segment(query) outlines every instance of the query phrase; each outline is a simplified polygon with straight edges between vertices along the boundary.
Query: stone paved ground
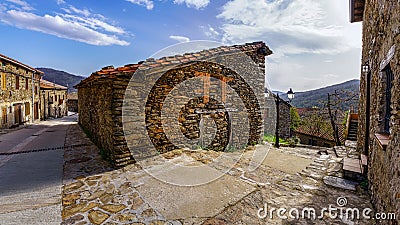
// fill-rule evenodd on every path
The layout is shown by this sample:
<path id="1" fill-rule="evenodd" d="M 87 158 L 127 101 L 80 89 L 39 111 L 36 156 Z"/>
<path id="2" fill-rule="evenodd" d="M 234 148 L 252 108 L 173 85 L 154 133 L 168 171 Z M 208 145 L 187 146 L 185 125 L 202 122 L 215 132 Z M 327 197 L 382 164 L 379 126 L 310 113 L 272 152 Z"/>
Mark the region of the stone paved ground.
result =
<path id="1" fill-rule="evenodd" d="M 333 219 L 324 213 L 322 219 L 313 220 L 301 219 L 284 219 L 278 218 L 276 213 L 263 219 L 257 217 L 257 213 L 262 208 L 270 209 L 282 207 L 288 210 L 294 208 L 301 210 L 305 207 L 314 207 L 317 211 L 318 217 L 322 208 L 331 206 L 336 208 L 338 197 L 346 198 L 347 202 L 346 208 L 371 208 L 368 194 L 359 187 L 354 191 L 335 188 L 324 184 L 323 177 L 328 176 L 342 177 L 341 166 L 342 156 L 353 155 L 352 148 L 337 148 L 338 158 L 331 149 L 289 148 L 281 148 L 277 150 L 267 145 L 257 147 L 257 151 L 267 151 L 280 156 L 279 163 L 268 157 L 264 160 L 260 160 L 261 165 L 253 171 L 249 167 L 255 148 L 249 148 L 240 159 L 226 175 L 209 184 L 193 187 L 180 187 L 164 183 L 153 178 L 136 165 L 132 165 L 118 170 L 112 170 L 110 166 L 101 159 L 98 149 L 94 145 L 66 150 L 65 155 L 62 224 L 373 224 L 373 221 L 361 220 L 349 220 L 337 218 Z M 215 152 L 195 151 L 184 150 L 166 154 L 165 158 L 185 163 L 196 164 L 209 163 L 221 154 Z M 72 125 L 67 132 L 66 145 L 77 144 L 91 144 L 77 125 Z M 220 164 L 209 164 L 209 169 L 215 171 L 223 171 L 237 153 L 224 153 Z M 283 162 L 291 169 L 286 171 L 281 165 Z"/>

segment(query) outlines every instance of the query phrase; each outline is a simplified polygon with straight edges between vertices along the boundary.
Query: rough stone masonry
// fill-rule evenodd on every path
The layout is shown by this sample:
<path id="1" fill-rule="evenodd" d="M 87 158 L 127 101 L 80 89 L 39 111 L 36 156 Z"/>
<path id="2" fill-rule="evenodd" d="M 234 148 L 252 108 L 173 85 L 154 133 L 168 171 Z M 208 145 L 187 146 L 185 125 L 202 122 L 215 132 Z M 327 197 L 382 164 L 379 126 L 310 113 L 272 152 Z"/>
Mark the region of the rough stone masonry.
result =
<path id="1" fill-rule="evenodd" d="M 79 123 L 92 139 L 101 149 L 103 156 L 108 157 L 117 168 L 146 157 L 184 147 L 209 149 L 219 151 L 239 149 L 247 145 L 254 145 L 260 141 L 264 132 L 264 124 L 263 117 L 265 106 L 264 96 L 265 76 L 265 57 L 273 52 L 262 42 L 255 42 L 242 45 L 224 46 L 199 52 L 147 60 L 136 64 L 126 65 L 120 68 L 106 67 L 94 73 L 77 85 L 79 100 Z"/>
<path id="2" fill-rule="evenodd" d="M 400 93 L 400 53 L 399 49 L 400 37 L 400 6 L 398 1 L 386 1 L 366 0 L 363 6 L 364 10 L 363 19 L 363 41 L 362 64 L 369 66 L 369 71 L 361 74 L 360 89 L 360 102 L 359 107 L 360 119 L 358 130 L 358 143 L 357 147 L 360 152 L 368 155 L 368 171 L 369 187 L 372 197 L 372 201 L 378 212 L 397 213 L 397 220 L 384 221 L 385 224 L 400 224 Z M 370 106 L 367 110 L 367 96 L 370 96 Z M 367 127 L 367 117 L 370 117 L 370 128 Z M 368 75 L 370 78 L 370 91 L 368 88 Z"/>

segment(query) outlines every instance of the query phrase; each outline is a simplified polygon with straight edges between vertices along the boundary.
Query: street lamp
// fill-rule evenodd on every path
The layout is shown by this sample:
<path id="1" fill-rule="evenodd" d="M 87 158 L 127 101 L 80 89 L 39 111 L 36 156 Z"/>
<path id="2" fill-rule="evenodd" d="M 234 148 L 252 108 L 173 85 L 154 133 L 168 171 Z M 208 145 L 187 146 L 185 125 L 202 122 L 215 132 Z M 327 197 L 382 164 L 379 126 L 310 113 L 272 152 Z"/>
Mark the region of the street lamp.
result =
<path id="1" fill-rule="evenodd" d="M 277 93 L 276 96 L 276 122 L 275 143 L 275 147 L 278 148 L 280 147 L 279 140 L 279 108 L 280 102 L 281 100 L 279 96 L 279 93 Z M 292 90 L 291 87 L 290 89 L 287 93 L 289 101 L 290 103 L 294 98 L 295 94 Z"/>
<path id="2" fill-rule="evenodd" d="M 362 72 L 364 73 L 368 73 L 369 71 L 369 65 L 368 64 L 364 64 L 363 66 L 362 64 Z"/>
<path id="3" fill-rule="evenodd" d="M 43 109 L 44 115 L 43 116 L 43 120 L 46 120 L 46 107 L 45 94 L 45 90 L 42 90 L 43 100 Z"/>
<path id="4" fill-rule="evenodd" d="M 370 139 L 369 135 L 370 129 L 370 119 L 371 99 L 371 94 L 370 96 L 371 88 L 371 76 L 370 67 L 368 63 L 368 62 L 363 65 L 362 66 L 362 71 L 364 74 L 366 84 L 365 93 L 366 100 L 365 109 L 365 129 L 364 148 L 364 154 L 368 155 L 369 149 L 369 145 Z"/>
<path id="5" fill-rule="evenodd" d="M 287 95 L 290 103 L 294 98 L 295 96 L 295 94 L 292 90 L 292 88 L 290 88 L 290 89 L 287 93 Z"/>

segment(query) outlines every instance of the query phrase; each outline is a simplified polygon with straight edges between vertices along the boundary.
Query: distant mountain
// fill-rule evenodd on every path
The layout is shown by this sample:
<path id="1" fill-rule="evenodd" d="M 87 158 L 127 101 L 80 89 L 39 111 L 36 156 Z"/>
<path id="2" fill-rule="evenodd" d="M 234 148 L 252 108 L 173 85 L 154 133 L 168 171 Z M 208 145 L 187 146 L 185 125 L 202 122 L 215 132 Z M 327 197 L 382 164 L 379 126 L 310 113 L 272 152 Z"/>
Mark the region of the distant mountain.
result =
<path id="1" fill-rule="evenodd" d="M 86 78 L 84 77 L 68 73 L 63 71 L 57 70 L 50 68 L 36 68 L 39 70 L 43 72 L 44 72 L 43 79 L 50 81 L 63 86 L 68 87 L 69 92 L 74 92 L 78 91 L 72 87 L 77 84 L 82 80 Z"/>
<path id="2" fill-rule="evenodd" d="M 310 108 L 315 107 L 322 108 L 327 103 L 327 99 L 328 93 L 333 94 L 335 93 L 335 90 L 340 92 L 341 90 L 352 94 L 350 95 L 355 95 L 358 97 L 354 100 L 341 104 L 340 109 L 345 110 L 349 110 L 350 106 L 357 110 L 358 106 L 358 100 L 359 92 L 360 80 L 356 79 L 342 83 L 313 90 L 302 92 L 296 92 L 294 100 L 290 103 L 294 106 L 298 108 Z M 280 92 L 280 97 L 285 100 L 288 100 L 286 94 L 287 93 L 281 94 Z M 346 98 L 346 96 L 339 96 L 342 98 Z"/>

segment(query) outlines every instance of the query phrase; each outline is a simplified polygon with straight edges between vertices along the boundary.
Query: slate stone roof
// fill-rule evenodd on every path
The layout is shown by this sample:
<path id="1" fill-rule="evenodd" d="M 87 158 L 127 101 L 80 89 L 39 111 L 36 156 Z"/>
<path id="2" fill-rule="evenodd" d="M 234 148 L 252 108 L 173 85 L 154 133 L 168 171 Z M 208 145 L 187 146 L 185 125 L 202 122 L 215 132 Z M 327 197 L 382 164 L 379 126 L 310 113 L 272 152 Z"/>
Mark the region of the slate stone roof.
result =
<path id="1" fill-rule="evenodd" d="M 125 75 L 134 73 L 139 67 L 142 69 L 149 69 L 159 67 L 171 66 L 176 65 L 193 62 L 194 61 L 199 61 L 207 59 L 221 55 L 226 55 L 239 52 L 237 51 L 239 50 L 245 53 L 248 52 L 252 52 L 256 51 L 266 56 L 272 54 L 272 51 L 266 46 L 264 42 L 260 41 L 258 42 L 248 43 L 241 45 L 226 46 L 222 46 L 215 48 L 199 51 L 201 52 L 188 53 L 182 54 L 184 55 L 179 55 L 164 57 L 158 59 L 150 58 L 145 61 L 142 61 L 135 64 L 128 64 L 121 67 L 115 68 L 113 66 L 109 66 L 105 67 L 100 70 L 93 73 L 87 78 L 83 80 L 78 84 L 73 87 L 77 88 L 85 86 L 90 85 L 104 78 L 114 78 L 117 76 Z"/>
<path id="2" fill-rule="evenodd" d="M 335 141 L 332 128 L 329 124 L 323 124 L 318 130 L 314 127 L 312 127 L 305 125 L 303 125 L 297 128 L 296 127 L 295 133 L 305 134 L 311 136 L 312 136 L 330 141 Z M 344 125 L 340 124 L 338 124 L 339 138 L 342 143 L 344 143 L 345 139 L 344 133 L 345 127 Z"/>
<path id="3" fill-rule="evenodd" d="M 22 67 L 33 72 L 35 72 L 39 74 L 43 74 L 45 73 L 41 71 L 27 65 L 16 60 L 6 56 L 2 54 L 0 54 L 0 59 L 3 61 L 5 61 Z"/>
<path id="4" fill-rule="evenodd" d="M 48 89 L 63 90 L 67 90 L 67 87 L 60 85 L 54 83 L 43 79 L 41 79 L 40 82 L 40 88 L 43 89 Z"/>

